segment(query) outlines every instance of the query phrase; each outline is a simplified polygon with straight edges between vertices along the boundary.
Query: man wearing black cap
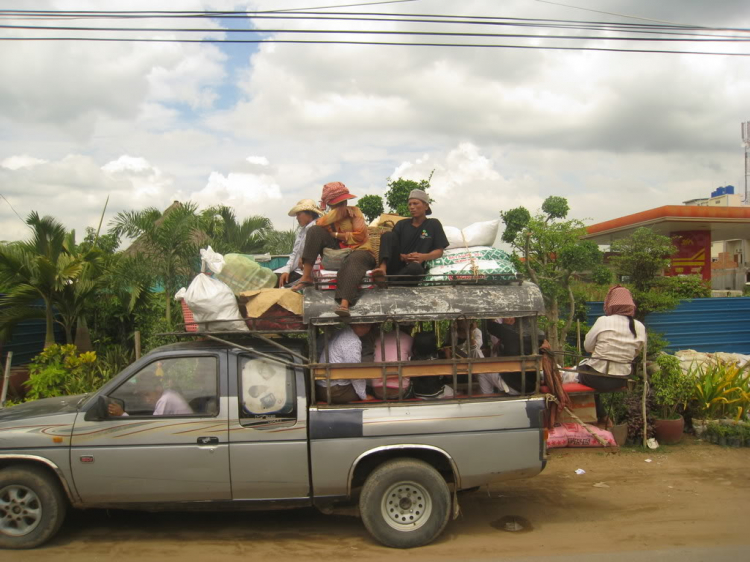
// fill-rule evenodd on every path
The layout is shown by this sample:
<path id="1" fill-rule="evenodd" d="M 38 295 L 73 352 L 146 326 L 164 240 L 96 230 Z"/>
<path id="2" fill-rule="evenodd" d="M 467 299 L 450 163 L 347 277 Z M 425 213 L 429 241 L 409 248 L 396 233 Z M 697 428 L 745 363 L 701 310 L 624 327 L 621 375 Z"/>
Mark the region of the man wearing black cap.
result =
<path id="1" fill-rule="evenodd" d="M 411 276 L 422 276 L 425 272 L 424 262 L 441 257 L 449 243 L 439 220 L 426 217 L 432 213 L 430 206 L 430 200 L 424 190 L 415 189 L 410 192 L 408 200 L 408 207 L 412 220 L 402 220 L 397 223 L 393 231 L 384 233 L 380 241 L 379 266 L 371 272 L 375 283 L 384 287 L 386 275 Z M 396 278 L 393 283 L 402 284 L 412 284 L 416 281 L 409 281 L 402 278 Z"/>

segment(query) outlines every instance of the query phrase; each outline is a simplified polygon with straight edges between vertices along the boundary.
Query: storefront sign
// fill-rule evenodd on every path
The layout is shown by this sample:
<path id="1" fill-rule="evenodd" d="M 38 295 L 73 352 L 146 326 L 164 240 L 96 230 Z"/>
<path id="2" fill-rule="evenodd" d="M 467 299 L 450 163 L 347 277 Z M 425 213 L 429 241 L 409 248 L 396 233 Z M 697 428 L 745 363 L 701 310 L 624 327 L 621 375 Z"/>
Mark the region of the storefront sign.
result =
<path id="1" fill-rule="evenodd" d="M 701 275 L 704 280 L 711 280 L 711 231 L 678 231 L 670 234 L 674 245 L 677 249 L 677 253 L 671 258 L 671 265 L 667 275 L 671 276 L 686 275 Z"/>

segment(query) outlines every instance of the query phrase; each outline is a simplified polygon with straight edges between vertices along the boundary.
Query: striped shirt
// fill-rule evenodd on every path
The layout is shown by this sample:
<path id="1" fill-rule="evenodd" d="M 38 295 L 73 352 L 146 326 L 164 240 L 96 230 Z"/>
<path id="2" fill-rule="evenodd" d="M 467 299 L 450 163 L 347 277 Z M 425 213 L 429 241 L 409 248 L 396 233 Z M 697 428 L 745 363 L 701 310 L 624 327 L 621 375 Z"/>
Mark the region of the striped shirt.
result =
<path id="1" fill-rule="evenodd" d="M 634 321 L 637 336 L 634 337 L 630 330 L 628 317 L 622 315 L 600 316 L 586 336 L 584 344 L 585 349 L 592 354 L 591 358 L 584 359 L 580 364 L 586 364 L 602 374 L 628 376 L 631 372 L 631 363 L 646 343 L 647 338 L 645 326 L 637 320 Z"/>

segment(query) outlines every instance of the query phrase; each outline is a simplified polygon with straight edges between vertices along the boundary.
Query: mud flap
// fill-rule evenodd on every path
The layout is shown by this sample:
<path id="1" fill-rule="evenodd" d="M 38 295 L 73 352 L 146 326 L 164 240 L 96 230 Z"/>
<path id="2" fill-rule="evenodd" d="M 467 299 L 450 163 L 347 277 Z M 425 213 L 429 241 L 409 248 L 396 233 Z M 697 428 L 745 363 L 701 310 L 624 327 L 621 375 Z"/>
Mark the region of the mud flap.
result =
<path id="1" fill-rule="evenodd" d="M 453 508 L 452 519 L 455 520 L 457 519 L 460 513 L 460 507 L 458 501 L 457 487 L 455 486 L 454 485 L 453 496 Z"/>

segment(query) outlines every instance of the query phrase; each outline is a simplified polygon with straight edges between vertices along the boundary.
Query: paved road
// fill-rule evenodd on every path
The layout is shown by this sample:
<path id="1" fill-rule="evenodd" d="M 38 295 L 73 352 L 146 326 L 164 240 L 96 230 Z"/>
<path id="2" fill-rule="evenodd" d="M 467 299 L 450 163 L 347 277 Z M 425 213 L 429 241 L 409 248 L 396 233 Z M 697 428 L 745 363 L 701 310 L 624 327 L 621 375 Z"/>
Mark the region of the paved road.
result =
<path id="1" fill-rule="evenodd" d="M 574 562 L 625 562 L 651 560 L 663 562 L 713 562 L 750 560 L 750 538 L 746 515 L 750 498 L 750 449 L 728 449 L 693 442 L 660 454 L 555 451 L 547 471 L 533 479 L 496 485 L 461 497 L 461 515 L 434 544 L 406 552 L 387 549 L 372 541 L 357 518 L 338 515 L 327 516 L 310 509 L 291 512 L 183 513 L 143 513 L 112 511 L 73 512 L 58 536 L 46 547 L 31 552 L 2 552 L 1 561 L 84 562 L 125 558 L 139 562 L 205 562 L 261 560 L 274 561 L 319 559 L 328 562 L 343 560 L 374 560 L 404 556 L 415 562 L 426 560 L 479 560 Z M 518 533 L 504 530 L 509 519 L 525 528 Z M 587 474 L 577 476 L 575 469 L 583 468 Z"/>

